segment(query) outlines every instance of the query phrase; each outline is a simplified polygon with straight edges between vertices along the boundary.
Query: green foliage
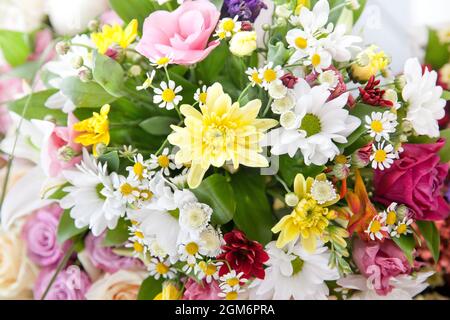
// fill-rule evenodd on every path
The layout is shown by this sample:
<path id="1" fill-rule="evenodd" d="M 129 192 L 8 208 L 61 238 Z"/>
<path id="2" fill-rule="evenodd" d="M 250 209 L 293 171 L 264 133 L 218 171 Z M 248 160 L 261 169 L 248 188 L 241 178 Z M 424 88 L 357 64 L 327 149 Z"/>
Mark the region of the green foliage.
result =
<path id="1" fill-rule="evenodd" d="M 50 196 L 46 197 L 46 199 L 53 200 L 60 200 L 65 197 L 68 193 L 64 191 L 64 188 L 70 185 L 67 183 L 57 188 Z"/>
<path id="2" fill-rule="evenodd" d="M 274 66 L 280 65 L 284 65 L 287 60 L 289 55 L 289 51 L 285 48 L 285 46 L 283 42 L 279 41 L 274 44 L 270 43 L 269 45 L 268 52 L 268 61 L 272 61 L 274 64 Z"/>
<path id="3" fill-rule="evenodd" d="M 443 147 L 439 153 L 442 162 L 449 162 L 450 160 L 450 129 L 442 130 L 440 136 L 445 139 L 446 142 L 444 147 Z"/>
<path id="4" fill-rule="evenodd" d="M 158 136 L 166 136 L 172 132 L 170 125 L 175 124 L 177 124 L 179 120 L 175 118 L 168 117 L 162 116 L 156 116 L 143 121 L 138 125 L 147 132 L 153 135 Z"/>
<path id="5" fill-rule="evenodd" d="M 97 83 L 92 81 L 88 82 L 83 82 L 77 77 L 68 77 L 63 80 L 61 84 L 61 90 L 64 95 L 71 99 L 72 102 L 79 108 L 98 108 L 104 105 L 112 102 L 116 100 L 117 98 L 109 94 L 102 86 Z"/>
<path id="6" fill-rule="evenodd" d="M 208 205 L 213 209 L 212 219 L 212 223 L 222 225 L 227 223 L 232 220 L 236 210 L 236 205 L 235 198 L 233 194 L 233 190 L 230 184 L 225 177 L 219 174 L 214 174 L 205 179 L 198 188 L 191 191 L 195 194 L 199 201 Z"/>
<path id="7" fill-rule="evenodd" d="M 448 91 L 444 90 L 442 96 L 442 98 L 446 100 L 446 101 L 450 101 L 450 91 Z"/>
<path id="8" fill-rule="evenodd" d="M 432 254 L 433 258 L 436 263 L 439 261 L 440 251 L 440 236 L 439 231 L 436 227 L 435 223 L 431 221 L 415 221 L 420 231 L 426 242 L 427 246 Z"/>
<path id="9" fill-rule="evenodd" d="M 437 70 L 441 68 L 450 61 L 450 55 L 449 48 L 448 44 L 442 44 L 439 39 L 437 31 L 432 29 L 429 29 L 428 47 L 426 48 L 425 63 L 431 65 L 433 69 Z"/>
<path id="10" fill-rule="evenodd" d="M 142 0 L 109 0 L 110 5 L 113 10 L 120 16 L 125 23 L 129 23 L 132 19 L 137 19 L 139 23 L 139 27 L 142 31 L 143 24 L 145 19 L 155 10 L 157 5 L 156 1 Z"/>
<path id="11" fill-rule="evenodd" d="M 127 241 L 129 237 L 129 233 L 128 229 L 130 225 L 131 225 L 129 221 L 124 219 L 125 218 L 121 218 L 118 222 L 117 227 L 111 230 L 109 229 L 107 230 L 105 238 L 102 244 L 104 246 L 110 247 L 113 246 L 118 246 L 123 244 Z"/>
<path id="12" fill-rule="evenodd" d="M 119 63 L 112 59 L 95 51 L 94 54 L 93 73 L 93 77 L 95 81 L 99 84 L 110 94 L 115 97 L 121 97 L 123 93 L 125 72 Z"/>
<path id="13" fill-rule="evenodd" d="M 87 227 L 80 229 L 75 226 L 75 222 L 74 221 L 70 216 L 70 209 L 66 210 L 65 210 L 60 220 L 57 232 L 57 241 L 61 244 L 70 239 L 85 232 L 87 229 Z"/>
<path id="14" fill-rule="evenodd" d="M 30 36 L 28 34 L 20 32 L 7 30 L 0 30 L 0 52 L 1 50 L 5 59 L 11 66 L 16 67 L 25 63 L 28 57 L 32 52 Z"/>
<path id="15" fill-rule="evenodd" d="M 405 236 L 402 236 L 399 238 L 394 237 L 393 240 L 397 245 L 404 253 L 410 264 L 413 265 L 414 261 L 414 257 L 413 254 L 415 249 L 416 243 L 415 239 L 413 235 L 409 235 Z"/>
<path id="16" fill-rule="evenodd" d="M 108 153 L 107 153 L 100 156 L 98 160 L 102 163 L 106 163 L 107 164 L 108 172 L 116 172 L 119 170 L 120 164 L 120 160 L 117 151 L 113 151 Z"/>
<path id="17" fill-rule="evenodd" d="M 303 158 L 299 156 L 292 158 L 287 155 L 283 155 L 279 157 L 279 161 L 280 173 L 283 180 L 289 185 L 287 186 L 292 186 L 294 182 L 296 175 L 301 173 L 306 177 L 310 177 L 314 178 L 324 170 L 325 166 L 308 165 L 310 166 L 305 165 Z"/>
<path id="18" fill-rule="evenodd" d="M 219 11 L 221 10 L 224 2 L 224 0 L 210 0 L 210 2 L 211 2 L 216 6 Z"/>
<path id="19" fill-rule="evenodd" d="M 141 285 L 138 295 L 137 300 L 153 300 L 162 290 L 162 286 L 164 281 L 162 277 L 158 280 L 157 280 L 152 276 L 150 276 L 144 280 Z"/>
<path id="20" fill-rule="evenodd" d="M 207 58 L 198 64 L 196 69 L 197 77 L 202 80 L 207 85 L 211 85 L 217 81 L 218 76 L 224 69 L 224 64 L 219 62 L 225 61 L 230 55 L 227 43 L 223 42 L 222 44 L 215 49 L 209 54 Z"/>
<path id="21" fill-rule="evenodd" d="M 233 190 L 236 203 L 236 211 L 233 218 L 235 225 L 247 235 L 250 239 L 258 241 L 264 245 L 271 241 L 272 237 L 271 229 L 275 223 L 270 204 L 266 195 L 266 187 L 264 177 L 260 175 L 258 169 L 242 169 L 231 177 L 231 183 Z"/>

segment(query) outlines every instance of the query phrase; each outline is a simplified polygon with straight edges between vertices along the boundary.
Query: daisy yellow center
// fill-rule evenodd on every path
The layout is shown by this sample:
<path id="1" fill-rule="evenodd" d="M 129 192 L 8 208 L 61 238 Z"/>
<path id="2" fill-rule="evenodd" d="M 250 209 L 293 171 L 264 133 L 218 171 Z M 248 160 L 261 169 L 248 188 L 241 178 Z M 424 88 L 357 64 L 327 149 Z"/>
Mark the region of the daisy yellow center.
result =
<path id="1" fill-rule="evenodd" d="M 135 231 L 134 234 L 135 236 L 141 239 L 145 238 L 144 237 L 144 234 L 140 231 Z"/>
<path id="2" fill-rule="evenodd" d="M 396 223 L 397 219 L 397 215 L 395 211 L 391 211 L 387 214 L 386 223 L 388 225 L 394 225 Z"/>
<path id="3" fill-rule="evenodd" d="M 226 282 L 229 286 L 233 287 L 236 286 L 240 284 L 240 282 L 238 278 L 234 277 L 234 278 L 227 279 Z"/>
<path id="4" fill-rule="evenodd" d="M 378 221 L 376 220 L 372 222 L 370 228 L 370 232 L 375 234 L 378 233 L 381 229 L 381 223 Z"/>
<path id="5" fill-rule="evenodd" d="M 174 91 L 172 89 L 168 88 L 162 92 L 161 97 L 164 102 L 169 102 L 169 103 L 174 101 L 175 97 L 176 96 Z"/>
<path id="6" fill-rule="evenodd" d="M 263 77 L 266 82 L 270 83 L 276 80 L 277 78 L 277 73 L 272 69 L 268 69 L 264 71 Z"/>
<path id="7" fill-rule="evenodd" d="M 206 103 L 207 97 L 207 93 L 205 92 L 201 92 L 203 93 L 200 93 L 199 97 L 199 101 L 204 104 Z"/>
<path id="8" fill-rule="evenodd" d="M 139 252 L 137 253 L 141 253 L 145 250 L 144 249 L 143 245 L 138 242 L 134 242 L 133 245 L 134 251 Z"/>
<path id="9" fill-rule="evenodd" d="M 190 255 L 196 255 L 198 253 L 199 249 L 198 245 L 194 242 L 189 242 L 185 247 L 186 252 Z"/>
<path id="10" fill-rule="evenodd" d="M 256 84 L 260 84 L 262 83 L 262 79 L 259 77 L 259 73 L 258 72 L 254 72 L 251 77 L 252 77 L 253 82 L 258 83 Z"/>
<path id="11" fill-rule="evenodd" d="M 160 155 L 162 156 L 159 156 L 157 160 L 158 164 L 161 168 L 165 168 L 169 167 L 170 161 L 169 157 L 165 155 Z"/>
<path id="12" fill-rule="evenodd" d="M 382 122 L 378 120 L 373 120 L 371 124 L 371 129 L 376 133 L 380 133 L 384 131 Z"/>
<path id="13" fill-rule="evenodd" d="M 235 23 L 234 20 L 230 19 L 227 19 L 227 20 L 223 22 L 223 27 L 224 31 L 229 32 L 233 31 L 235 27 Z"/>
<path id="14" fill-rule="evenodd" d="M 312 57 L 311 62 L 314 67 L 316 67 L 320 65 L 321 63 L 321 56 L 318 54 L 314 54 Z"/>
<path id="15" fill-rule="evenodd" d="M 168 273 L 169 271 L 169 267 L 163 263 L 159 262 L 158 265 L 157 263 L 155 269 L 157 273 L 163 275 Z"/>
<path id="16" fill-rule="evenodd" d="M 238 293 L 233 291 L 229 292 L 226 295 L 225 299 L 228 300 L 236 300 L 238 297 Z"/>
<path id="17" fill-rule="evenodd" d="M 338 164 L 346 164 L 347 162 L 347 157 L 344 155 L 338 155 L 337 157 L 336 155 L 335 162 Z"/>
<path id="18" fill-rule="evenodd" d="M 153 193 L 152 192 L 148 190 L 143 190 L 145 191 L 141 191 L 140 195 L 143 200 L 146 201 L 150 200 L 153 196 Z"/>
<path id="19" fill-rule="evenodd" d="M 161 66 L 166 65 L 170 62 L 170 59 L 167 57 L 163 57 L 159 59 L 156 61 L 156 65 L 157 64 Z"/>
<path id="20" fill-rule="evenodd" d="M 308 43 L 307 39 L 306 39 L 302 37 L 297 37 L 295 40 L 295 44 L 298 48 L 302 49 L 306 49 L 308 45 Z"/>
<path id="21" fill-rule="evenodd" d="M 211 276 L 215 274 L 217 270 L 216 266 L 212 264 L 207 264 L 206 262 L 202 261 L 199 264 L 199 266 L 204 273 L 208 276 Z"/>
<path id="22" fill-rule="evenodd" d="M 397 233 L 400 235 L 405 234 L 407 230 L 407 225 L 405 224 L 400 224 L 397 229 Z"/>
<path id="23" fill-rule="evenodd" d="M 377 150 L 375 153 L 374 160 L 379 163 L 381 163 L 385 161 L 387 157 L 387 155 L 386 151 L 382 150 Z"/>
<path id="24" fill-rule="evenodd" d="M 299 129 L 305 131 L 307 137 L 310 137 L 317 134 L 321 132 L 321 122 L 318 116 L 317 116 L 313 114 L 309 113 L 304 116 L 301 125 Z"/>
<path id="25" fill-rule="evenodd" d="M 132 194 L 133 190 L 133 187 L 128 183 L 123 183 L 125 184 L 122 184 L 120 188 L 120 192 L 124 195 L 128 195 Z"/>
<path id="26" fill-rule="evenodd" d="M 139 178 L 142 178 L 143 176 L 144 167 L 142 163 L 138 162 L 134 164 L 133 169 L 134 174 Z"/>

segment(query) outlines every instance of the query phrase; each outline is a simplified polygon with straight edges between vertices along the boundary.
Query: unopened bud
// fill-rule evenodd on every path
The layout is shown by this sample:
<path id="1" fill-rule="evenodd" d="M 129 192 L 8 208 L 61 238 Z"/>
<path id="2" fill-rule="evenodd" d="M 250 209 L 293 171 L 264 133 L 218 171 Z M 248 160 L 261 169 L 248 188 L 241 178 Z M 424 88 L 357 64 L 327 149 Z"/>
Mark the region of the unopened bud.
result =
<path id="1" fill-rule="evenodd" d="M 82 82 L 87 82 L 92 80 L 93 78 L 92 71 L 89 69 L 85 67 L 81 67 L 78 73 L 78 76 Z"/>
<path id="2" fill-rule="evenodd" d="M 343 164 L 336 164 L 333 168 L 333 172 L 334 176 L 340 180 L 345 180 L 349 175 L 350 171 L 347 165 Z"/>
<path id="3" fill-rule="evenodd" d="M 84 65 L 84 61 L 82 57 L 81 56 L 77 56 L 73 58 L 71 62 L 72 66 L 74 69 L 78 69 L 82 67 Z"/>
<path id="4" fill-rule="evenodd" d="M 128 71 L 129 75 L 133 77 L 137 77 L 141 75 L 142 73 L 142 68 L 138 65 L 133 65 Z"/>
<path id="5" fill-rule="evenodd" d="M 90 20 L 88 24 L 88 28 L 90 32 L 95 32 L 99 30 L 100 24 L 98 20 Z"/>
<path id="6" fill-rule="evenodd" d="M 394 82 L 395 84 L 396 89 L 400 92 L 403 91 L 403 90 L 406 85 L 406 79 L 404 75 L 401 75 L 396 77 Z"/>
<path id="7" fill-rule="evenodd" d="M 107 146 L 105 144 L 101 143 L 95 145 L 95 149 L 98 156 L 99 157 L 104 154 L 107 148 Z"/>
<path id="8" fill-rule="evenodd" d="M 271 28 L 272 27 L 268 24 L 263 24 L 262 27 L 263 31 L 269 31 Z"/>
<path id="9" fill-rule="evenodd" d="M 405 205 L 401 205 L 396 209 L 398 220 L 402 220 L 406 217 L 409 217 L 410 213 L 410 209 Z"/>
<path id="10" fill-rule="evenodd" d="M 299 203 L 299 199 L 297 195 L 296 194 L 291 192 L 285 195 L 285 203 L 290 207 L 295 207 Z"/>
<path id="11" fill-rule="evenodd" d="M 62 56 L 63 55 L 67 54 L 70 49 L 70 43 L 69 43 L 65 41 L 61 41 L 57 43 L 55 47 L 55 52 L 56 50 L 57 54 Z"/>

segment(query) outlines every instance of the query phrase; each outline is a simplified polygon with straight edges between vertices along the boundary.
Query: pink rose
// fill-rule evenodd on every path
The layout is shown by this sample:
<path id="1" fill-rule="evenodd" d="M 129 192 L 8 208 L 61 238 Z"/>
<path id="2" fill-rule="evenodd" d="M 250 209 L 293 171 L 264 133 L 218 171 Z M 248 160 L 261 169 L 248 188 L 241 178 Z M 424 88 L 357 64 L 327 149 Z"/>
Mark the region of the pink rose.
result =
<path id="1" fill-rule="evenodd" d="M 414 212 L 416 220 L 444 220 L 450 214 L 450 207 L 442 195 L 444 183 L 448 173 L 448 164 L 441 164 L 438 153 L 446 143 L 441 138 L 437 143 L 431 144 L 405 144 L 399 160 L 395 161 L 390 169 L 382 171 L 376 170 L 374 179 L 375 193 L 375 200 L 385 205 L 389 205 L 394 202 L 406 205 Z"/>
<path id="2" fill-rule="evenodd" d="M 165 56 L 171 57 L 174 64 L 188 65 L 196 63 L 206 58 L 210 52 L 220 44 L 218 40 L 208 43 L 210 37 L 214 31 L 220 17 L 220 13 L 213 4 L 205 0 L 193 1 L 185 2 L 173 12 L 163 11 L 157 11 L 152 13 L 145 21 L 143 29 L 143 35 L 141 40 L 136 47 L 137 51 L 151 60 L 156 60 Z"/>
<path id="3" fill-rule="evenodd" d="M 56 266 L 62 259 L 71 242 L 67 241 L 62 247 L 57 241 L 57 230 L 63 210 L 58 205 L 54 204 L 39 210 L 28 220 L 23 229 L 23 236 L 26 242 L 28 251 L 28 256 L 33 262 L 42 267 L 47 267 Z"/>
<path id="4" fill-rule="evenodd" d="M 218 300 L 222 299 L 217 295 L 221 292 L 221 290 L 217 282 L 213 280 L 209 285 L 205 280 L 201 285 L 194 280 L 190 278 L 185 285 L 186 289 L 183 296 L 183 300 Z"/>
<path id="5" fill-rule="evenodd" d="M 78 120 L 73 114 L 69 114 L 68 119 L 68 127 L 55 127 L 49 138 L 47 143 L 44 147 L 43 158 L 43 165 L 44 169 L 50 177 L 58 177 L 62 171 L 73 167 L 77 164 L 81 162 L 82 157 L 81 154 L 82 146 L 74 142 L 74 140 L 78 133 L 72 129 L 74 124 L 78 122 Z"/>
<path id="6" fill-rule="evenodd" d="M 91 285 L 91 281 L 85 272 L 81 271 L 79 267 L 75 265 L 71 265 L 59 273 L 51 287 L 47 295 L 45 300 L 84 300 L 86 299 L 85 295 Z M 34 287 L 34 297 L 36 300 L 41 299 L 55 272 L 55 269 L 45 268 L 40 273 Z"/>
<path id="7" fill-rule="evenodd" d="M 369 279 L 374 288 L 378 294 L 384 296 L 388 294 L 392 291 L 393 287 L 390 283 L 391 279 L 404 274 L 409 274 L 412 272 L 412 268 L 402 250 L 391 241 L 386 241 L 382 243 L 377 242 L 367 243 L 359 239 L 356 239 L 353 244 L 353 258 L 359 270 L 365 277 Z"/>
<path id="8" fill-rule="evenodd" d="M 115 272 L 123 269 L 128 270 L 135 269 L 143 269 L 143 265 L 138 259 L 127 257 L 119 256 L 113 252 L 112 248 L 103 246 L 102 243 L 106 235 L 104 234 L 98 237 L 96 237 L 90 233 L 85 240 L 85 245 L 90 259 L 93 265 L 97 268 L 109 273 L 115 273 Z"/>

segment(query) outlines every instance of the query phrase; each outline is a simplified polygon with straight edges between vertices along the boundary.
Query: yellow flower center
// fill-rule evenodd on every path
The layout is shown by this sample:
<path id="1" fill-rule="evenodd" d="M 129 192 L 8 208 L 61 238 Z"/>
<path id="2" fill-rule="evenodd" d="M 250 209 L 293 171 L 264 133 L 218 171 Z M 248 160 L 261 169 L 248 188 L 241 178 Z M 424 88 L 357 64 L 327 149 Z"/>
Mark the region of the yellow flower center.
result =
<path id="1" fill-rule="evenodd" d="M 262 79 L 259 77 L 259 73 L 258 72 L 254 72 L 251 77 L 253 81 L 254 82 L 258 84 L 261 84 L 262 83 Z"/>
<path id="2" fill-rule="evenodd" d="M 155 268 L 156 272 L 162 275 L 163 275 L 167 273 L 168 273 L 169 269 L 169 267 L 168 266 L 161 262 L 159 262 L 156 266 Z"/>
<path id="3" fill-rule="evenodd" d="M 226 295 L 225 299 L 228 300 L 236 300 L 238 297 L 238 293 L 233 291 L 232 292 L 228 292 Z"/>
<path id="4" fill-rule="evenodd" d="M 320 65 L 321 63 L 321 56 L 318 54 L 314 54 L 312 57 L 311 62 L 314 67 L 316 67 Z"/>
<path id="5" fill-rule="evenodd" d="M 268 69 L 264 71 L 263 77 L 266 82 L 270 83 L 276 80 L 277 78 L 277 73 L 272 69 Z"/>
<path id="6" fill-rule="evenodd" d="M 347 162 L 347 157 L 344 155 L 338 155 L 337 157 L 336 155 L 335 162 L 338 164 L 346 164 Z"/>
<path id="7" fill-rule="evenodd" d="M 145 238 L 144 237 L 144 234 L 140 231 L 135 231 L 134 234 L 135 236 L 141 239 Z"/>
<path id="8" fill-rule="evenodd" d="M 134 242 L 133 245 L 134 250 L 139 253 L 141 253 L 145 250 L 144 249 L 143 245 L 138 242 Z"/>
<path id="9" fill-rule="evenodd" d="M 142 200 L 146 201 L 150 200 L 153 196 L 153 193 L 151 191 L 147 190 L 143 190 L 142 192 L 141 190 L 140 196 Z"/>
<path id="10" fill-rule="evenodd" d="M 132 194 L 133 190 L 132 186 L 130 184 L 126 183 L 122 184 L 120 188 L 120 192 L 124 195 L 127 195 L 125 196 Z"/>
<path id="11" fill-rule="evenodd" d="M 384 162 L 387 158 L 387 154 L 386 151 L 382 150 L 377 150 L 375 153 L 374 160 L 379 163 L 380 163 Z"/>
<path id="12" fill-rule="evenodd" d="M 302 49 L 306 49 L 308 45 L 308 43 L 307 39 L 306 39 L 302 37 L 297 37 L 295 40 L 295 44 L 298 48 Z"/>
<path id="13" fill-rule="evenodd" d="M 407 230 L 407 225 L 405 224 L 400 224 L 397 228 L 397 233 L 400 235 L 405 234 Z"/>
<path id="14" fill-rule="evenodd" d="M 227 20 L 223 22 L 223 27 L 224 31 L 228 32 L 232 32 L 233 31 L 235 27 L 235 23 L 234 20 L 230 19 L 227 19 Z"/>
<path id="15" fill-rule="evenodd" d="M 198 245 L 194 242 L 189 242 L 185 247 L 186 252 L 190 255 L 193 256 L 197 254 L 199 250 L 199 249 Z"/>
<path id="16" fill-rule="evenodd" d="M 205 92 L 201 92 L 203 93 L 200 93 L 199 97 L 199 101 L 203 104 L 206 104 L 207 97 L 207 93 Z"/>
<path id="17" fill-rule="evenodd" d="M 133 169 L 134 174 L 140 179 L 143 177 L 144 167 L 142 163 L 138 162 L 134 164 Z"/>
<path id="18" fill-rule="evenodd" d="M 160 65 L 158 66 L 163 66 L 168 64 L 170 62 L 170 58 L 168 57 L 163 57 L 159 59 L 156 62 L 156 64 Z"/>
<path id="19" fill-rule="evenodd" d="M 161 96 L 163 101 L 166 102 L 173 102 L 173 101 L 175 98 L 175 92 L 171 89 L 168 88 L 163 91 Z"/>
<path id="20" fill-rule="evenodd" d="M 236 286 L 240 284 L 240 282 L 238 278 L 234 277 L 234 278 L 227 279 L 226 282 L 229 286 L 233 287 Z"/>
<path id="21" fill-rule="evenodd" d="M 372 222 L 370 228 L 370 232 L 375 234 L 378 233 L 381 229 L 381 223 L 378 221 L 376 220 Z"/>
<path id="22" fill-rule="evenodd" d="M 384 131 L 382 122 L 378 120 L 373 120 L 371 124 L 371 129 L 376 133 L 380 133 Z"/>
<path id="23" fill-rule="evenodd" d="M 207 276 L 211 276 L 215 274 L 217 270 L 216 266 L 213 264 L 207 264 L 206 262 L 202 261 L 198 264 L 201 269 Z"/>
<path id="24" fill-rule="evenodd" d="M 396 223 L 397 219 L 397 215 L 395 211 L 391 211 L 387 214 L 386 223 L 388 225 L 394 225 Z"/>
<path id="25" fill-rule="evenodd" d="M 161 168 L 165 168 L 169 167 L 170 161 L 169 157 L 165 155 L 160 155 L 162 156 L 159 156 L 157 160 L 158 164 Z"/>

